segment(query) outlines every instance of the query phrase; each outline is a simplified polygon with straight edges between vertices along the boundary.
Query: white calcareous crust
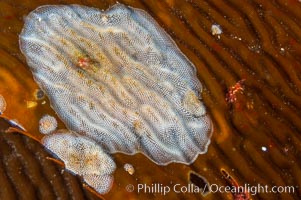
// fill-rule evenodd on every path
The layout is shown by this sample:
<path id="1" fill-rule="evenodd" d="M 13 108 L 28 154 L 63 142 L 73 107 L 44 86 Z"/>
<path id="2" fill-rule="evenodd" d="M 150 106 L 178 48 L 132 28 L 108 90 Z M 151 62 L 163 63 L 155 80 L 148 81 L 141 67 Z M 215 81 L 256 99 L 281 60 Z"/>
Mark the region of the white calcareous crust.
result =
<path id="1" fill-rule="evenodd" d="M 94 141 L 109 153 L 122 152 L 128 154 L 143 153 L 156 163 L 162 165 L 174 162 L 189 164 L 195 160 L 198 154 L 205 153 L 209 144 L 212 130 L 211 123 L 200 97 L 202 88 L 196 74 L 196 70 L 192 63 L 186 58 L 166 32 L 146 12 L 119 4 L 106 11 L 76 5 L 66 6 L 44 6 L 37 9 L 27 16 L 24 28 L 20 36 L 20 47 L 27 60 L 35 79 L 50 99 L 52 107 L 69 129 Z"/>
<path id="2" fill-rule="evenodd" d="M 6 102 L 4 97 L 0 94 L 0 114 L 2 114 L 6 109 Z"/>
<path id="3" fill-rule="evenodd" d="M 56 130 L 56 129 L 58 125 L 56 118 L 52 116 L 48 115 L 44 115 L 39 121 L 39 129 L 40 133 L 44 134 L 48 134 L 51 133 Z"/>
<path id="4" fill-rule="evenodd" d="M 109 155 L 107 155 L 99 145 L 92 140 L 88 138 L 81 136 L 71 132 L 66 131 L 46 135 L 42 140 L 42 144 L 48 149 L 54 153 L 60 160 L 64 161 L 65 167 L 72 172 L 82 177 L 84 181 L 100 193 L 107 193 L 110 189 L 114 180 L 112 175 L 116 167 L 114 162 Z"/>

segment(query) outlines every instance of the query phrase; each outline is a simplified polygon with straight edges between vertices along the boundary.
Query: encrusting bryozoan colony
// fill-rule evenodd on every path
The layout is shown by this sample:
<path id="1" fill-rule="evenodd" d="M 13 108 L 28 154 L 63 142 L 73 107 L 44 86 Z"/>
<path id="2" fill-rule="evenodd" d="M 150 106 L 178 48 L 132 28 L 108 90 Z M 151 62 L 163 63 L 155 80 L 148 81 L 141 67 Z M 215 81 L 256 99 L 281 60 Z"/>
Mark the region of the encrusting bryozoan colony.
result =
<path id="1" fill-rule="evenodd" d="M 0 116 L 6 109 L 6 102 L 4 97 L 0 94 Z"/>
<path id="2" fill-rule="evenodd" d="M 202 88 L 196 74 L 196 70 L 192 63 L 186 58 L 166 32 L 156 23 L 152 17 L 142 10 L 117 4 L 106 11 L 77 5 L 65 6 L 43 6 L 38 8 L 26 17 L 25 25 L 20 36 L 20 43 L 21 51 L 25 56 L 36 81 L 45 92 L 49 98 L 53 108 L 61 119 L 70 130 L 93 141 L 108 153 L 122 152 L 128 154 L 143 153 L 158 165 L 165 165 L 171 162 L 190 164 L 195 160 L 198 154 L 205 153 L 210 142 L 212 128 L 210 119 L 207 115 L 200 96 Z"/>
<path id="3" fill-rule="evenodd" d="M 95 189 L 98 193 L 104 193 L 108 192 L 111 187 L 113 180 L 112 174 L 116 167 L 114 162 L 102 149 L 96 142 L 87 138 L 82 136 L 78 136 L 74 133 L 70 132 L 58 132 L 45 136 L 42 140 L 42 144 L 51 151 L 54 152 L 57 157 L 64 161 L 65 167 L 72 172 L 81 176 L 85 181 L 88 184 Z"/>
<path id="4" fill-rule="evenodd" d="M 58 124 L 57 123 L 57 119 L 56 121 L 55 117 L 48 115 L 44 115 L 39 121 L 39 129 L 40 133 L 44 134 L 48 134 L 56 130 Z"/>
<path id="5" fill-rule="evenodd" d="M 124 170 L 126 171 L 131 175 L 133 175 L 135 171 L 134 167 L 132 167 L 134 166 L 128 163 L 127 163 L 125 164 L 124 165 Z"/>

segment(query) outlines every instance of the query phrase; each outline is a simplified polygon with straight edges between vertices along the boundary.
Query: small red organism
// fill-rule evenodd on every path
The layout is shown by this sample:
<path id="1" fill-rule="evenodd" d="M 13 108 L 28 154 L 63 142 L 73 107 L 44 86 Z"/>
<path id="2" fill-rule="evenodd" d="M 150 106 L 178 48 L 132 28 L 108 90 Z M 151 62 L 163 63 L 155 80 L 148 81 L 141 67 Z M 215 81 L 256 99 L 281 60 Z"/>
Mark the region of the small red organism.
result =
<path id="1" fill-rule="evenodd" d="M 85 56 L 86 57 L 79 57 L 77 63 L 80 68 L 85 69 L 89 69 L 91 64 L 91 59 L 89 57 Z"/>
<path id="2" fill-rule="evenodd" d="M 232 86 L 228 89 L 228 93 L 226 95 L 226 100 L 228 103 L 232 103 L 236 102 L 237 98 L 236 95 L 238 92 L 242 92 L 244 89 L 243 82 L 246 80 L 244 79 L 243 79 L 239 81 L 233 86 Z"/>
<path id="3" fill-rule="evenodd" d="M 236 188 L 236 192 L 232 192 L 233 200 L 250 200 L 250 196 L 248 192 L 246 191 L 241 191 L 238 189 L 242 187 L 237 183 L 237 181 L 224 169 L 222 169 L 220 170 L 223 176 L 223 177 L 226 181 L 228 185 L 228 186 Z"/>
<path id="4" fill-rule="evenodd" d="M 77 66 L 78 67 L 85 71 L 96 72 L 97 68 L 96 70 L 95 63 L 96 65 L 95 60 L 94 60 L 90 57 L 86 55 L 85 55 L 78 56 L 78 59 L 76 64 Z"/>

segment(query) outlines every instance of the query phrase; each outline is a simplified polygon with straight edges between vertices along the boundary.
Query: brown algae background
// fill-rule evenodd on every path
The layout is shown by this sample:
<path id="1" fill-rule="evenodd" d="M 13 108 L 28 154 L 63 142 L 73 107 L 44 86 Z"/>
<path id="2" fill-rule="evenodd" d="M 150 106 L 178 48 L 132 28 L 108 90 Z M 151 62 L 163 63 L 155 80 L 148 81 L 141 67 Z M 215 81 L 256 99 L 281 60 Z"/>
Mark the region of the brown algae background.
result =
<path id="1" fill-rule="evenodd" d="M 113 157 L 117 165 L 114 185 L 109 193 L 102 197 L 106 199 L 233 199 L 232 193 L 211 193 L 204 197 L 200 194 L 171 192 L 164 196 L 159 193 L 147 193 L 127 192 L 125 188 L 129 184 L 143 183 L 149 185 L 156 183 L 171 187 L 176 184 L 187 185 L 189 181 L 188 174 L 192 170 L 206 178 L 209 183 L 223 186 L 230 185 L 221 172 L 223 168 L 240 185 L 297 186 L 301 186 L 301 161 L 300 157 L 301 107 L 301 25 L 301 3 L 297 0 L 279 0 L 267 1 L 263 0 L 241 1 L 236 0 L 186 1 L 167 0 L 163 1 L 137 1 L 125 0 L 120 3 L 145 10 L 170 34 L 181 50 L 196 66 L 199 79 L 204 87 L 203 100 L 214 123 L 214 131 L 207 154 L 201 155 L 192 165 L 173 164 L 158 166 L 141 154 L 130 156 L 116 153 Z M 47 98 L 37 99 L 35 95 L 38 88 L 19 49 L 18 36 L 24 24 L 23 17 L 39 6 L 47 4 L 79 4 L 104 9 L 116 3 L 115 1 L 92 1 L 87 0 L 77 1 L 18 0 L 14 1 L 2 0 L 0 4 L 0 94 L 6 99 L 7 107 L 2 117 L 16 120 L 33 136 L 41 138 L 38 129 L 38 121 L 44 114 L 56 115 L 50 107 Z M 3 133 L 9 125 L 3 118 L 0 122 L 0 199 L 98 199 L 99 197 L 84 188 L 80 179 L 66 171 L 62 171 L 63 167 L 45 158 L 50 155 L 38 142 L 19 134 Z M 251 199 L 299 199 L 301 195 L 300 189 L 296 188 L 294 193 L 259 193 Z M 217 23 L 222 29 L 221 35 L 212 35 L 210 27 Z M 135 172 L 132 176 L 122 168 L 126 162 L 134 166 Z M 59 120 L 59 128 L 65 127 Z"/>

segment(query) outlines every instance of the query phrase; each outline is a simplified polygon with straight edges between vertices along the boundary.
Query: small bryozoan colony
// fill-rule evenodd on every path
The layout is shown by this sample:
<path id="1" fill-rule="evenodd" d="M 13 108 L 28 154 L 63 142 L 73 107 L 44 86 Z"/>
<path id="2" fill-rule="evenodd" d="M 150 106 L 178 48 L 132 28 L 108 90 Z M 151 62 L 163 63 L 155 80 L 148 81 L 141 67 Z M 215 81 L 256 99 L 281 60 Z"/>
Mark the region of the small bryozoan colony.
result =
<path id="1" fill-rule="evenodd" d="M 114 162 L 109 155 L 107 155 L 99 145 L 94 141 L 82 136 L 66 131 L 61 131 L 56 133 L 47 135 L 42 139 L 42 144 L 52 152 L 63 161 L 67 169 L 76 174 L 81 176 L 87 184 L 95 189 L 100 193 L 106 193 L 110 188 L 112 184 L 113 180 L 112 174 L 116 167 Z"/>
<path id="2" fill-rule="evenodd" d="M 6 102 L 4 97 L 0 94 L 0 116 L 6 109 Z"/>
<path id="3" fill-rule="evenodd" d="M 182 53 L 171 38 L 156 22 L 152 17 L 142 10 L 118 4 L 105 11 L 78 5 L 62 6 L 43 6 L 30 13 L 26 18 L 24 27 L 20 36 L 20 48 L 26 59 L 36 81 L 49 98 L 53 109 L 65 124 L 70 132 L 62 134 L 52 134 L 45 136 L 44 145 L 66 163 L 66 168 L 82 176 L 85 181 L 102 194 L 109 190 L 101 186 L 108 186 L 103 182 L 109 180 L 115 168 L 113 162 L 106 154 L 121 152 L 127 154 L 134 154 L 140 152 L 159 165 L 165 165 L 171 162 L 189 164 L 193 162 L 199 154 L 205 153 L 209 144 L 212 130 L 211 122 L 206 112 L 200 96 L 202 87 L 197 77 L 195 67 Z M 68 162 L 73 159 L 87 159 L 78 154 L 74 154 L 64 150 L 69 147 L 73 150 L 77 149 L 86 153 L 96 153 L 97 161 L 81 162 Z M 89 143 L 93 143 L 93 150 L 81 150 L 89 147 Z"/>
<path id="4" fill-rule="evenodd" d="M 56 120 L 55 117 L 48 115 L 44 115 L 39 121 L 39 129 L 40 133 L 44 134 L 48 134 L 54 132 L 56 129 L 58 125 Z"/>

